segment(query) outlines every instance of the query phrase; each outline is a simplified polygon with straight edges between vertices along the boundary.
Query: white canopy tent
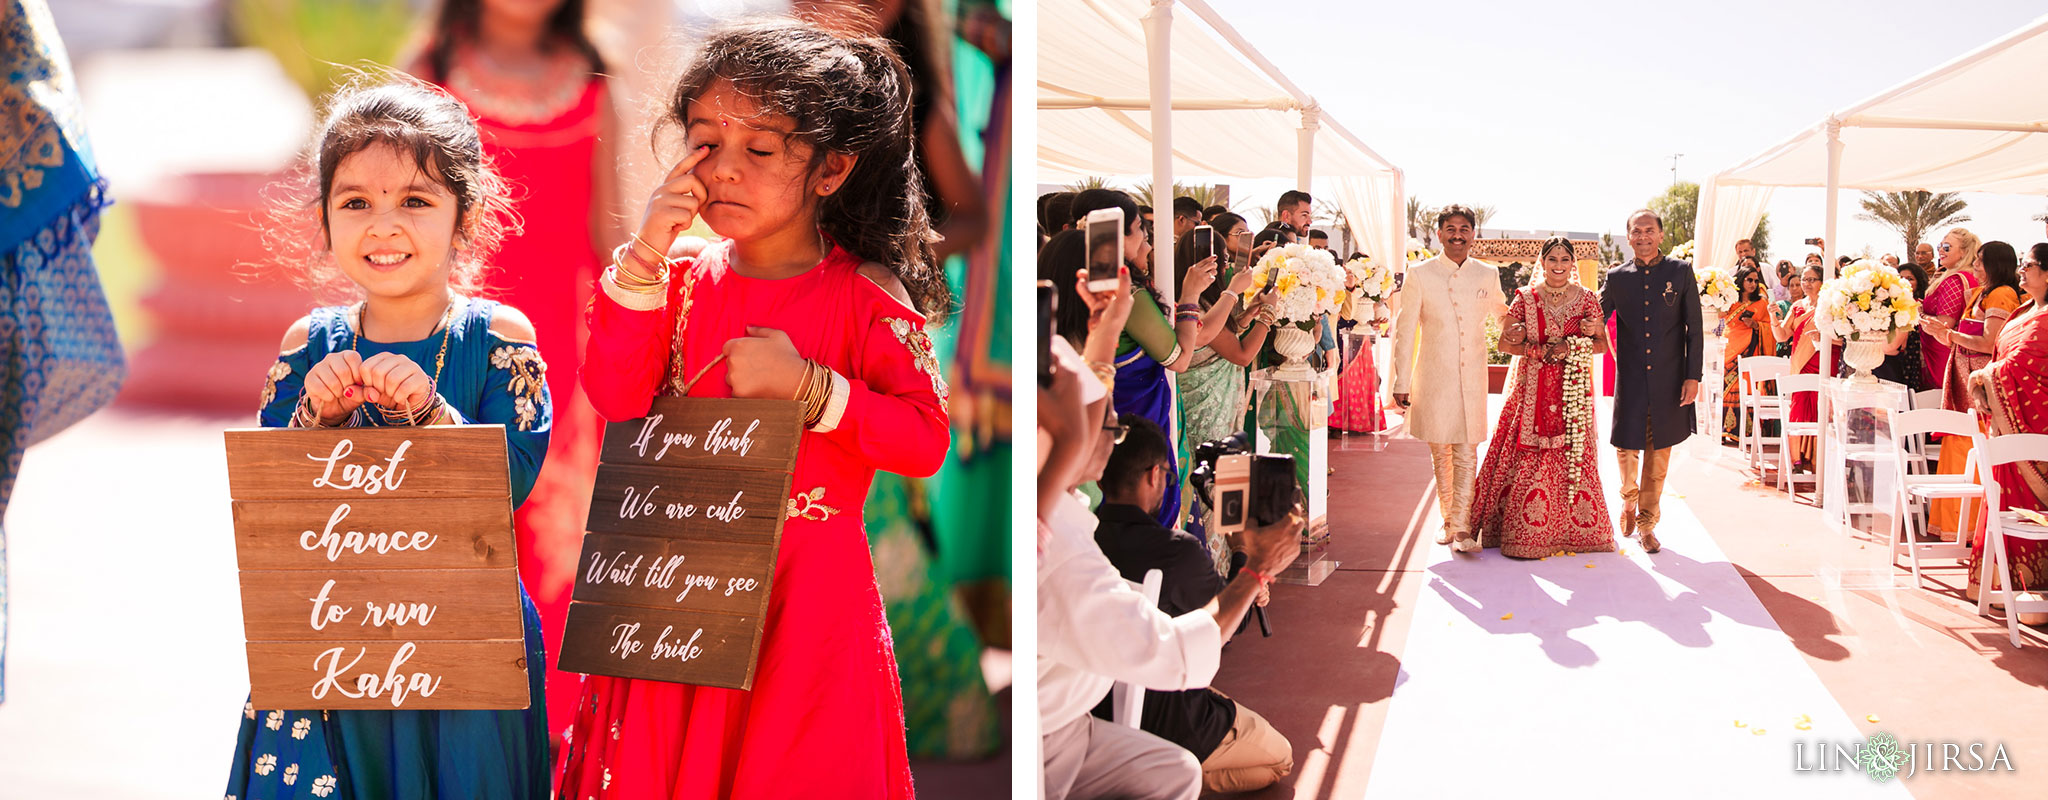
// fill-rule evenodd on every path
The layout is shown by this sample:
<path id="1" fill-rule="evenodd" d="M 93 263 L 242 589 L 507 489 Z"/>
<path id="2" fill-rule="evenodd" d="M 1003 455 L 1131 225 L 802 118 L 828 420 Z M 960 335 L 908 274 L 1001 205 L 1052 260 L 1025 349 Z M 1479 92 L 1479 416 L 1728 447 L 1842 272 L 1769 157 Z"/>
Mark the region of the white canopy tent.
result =
<path id="1" fill-rule="evenodd" d="M 1406 245 L 1402 172 L 1321 111 L 1314 100 L 1284 76 L 1202 0 L 1045 0 L 1042 4 L 1038 91 L 1039 173 L 1043 179 L 1142 172 L 1149 163 L 1154 185 L 1162 196 L 1176 174 L 1253 179 L 1295 176 L 1297 187 L 1307 189 L 1317 172 L 1336 178 L 1334 194 L 1354 237 L 1369 253 L 1400 268 Z M 1170 274 L 1170 248 L 1162 245 L 1154 259 L 1159 274 Z"/>
<path id="2" fill-rule="evenodd" d="M 2048 70 L 2048 15 L 2024 27 L 1863 102 L 1826 116 L 1819 124 L 1712 178 L 1701 187 L 1697 241 L 1699 264 L 1732 265 L 1734 242 L 1754 229 L 1775 187 L 1825 187 L 1827 264 L 1835 263 L 1838 189 L 1881 191 L 1965 191 L 2048 195 L 2048 95 L 2031 89 Z"/>

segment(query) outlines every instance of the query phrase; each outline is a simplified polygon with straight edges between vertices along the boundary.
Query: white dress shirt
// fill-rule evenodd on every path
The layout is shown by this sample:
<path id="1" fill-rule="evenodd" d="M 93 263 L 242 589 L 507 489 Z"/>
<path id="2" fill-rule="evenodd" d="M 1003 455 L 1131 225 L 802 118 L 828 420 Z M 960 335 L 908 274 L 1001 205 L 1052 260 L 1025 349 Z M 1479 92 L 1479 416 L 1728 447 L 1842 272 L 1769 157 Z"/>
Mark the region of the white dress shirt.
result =
<path id="1" fill-rule="evenodd" d="M 1212 615 L 1199 610 L 1176 617 L 1167 616 L 1122 577 L 1092 539 L 1097 520 L 1079 497 L 1064 497 L 1052 520 L 1039 520 L 1042 546 L 1038 561 L 1038 696 L 1042 731 L 1052 732 L 1088 713 L 1118 680 L 1154 690 L 1172 691 L 1207 687 L 1219 666 L 1222 634 Z"/>
<path id="2" fill-rule="evenodd" d="M 1471 444 L 1486 441 L 1488 424 L 1486 411 L 1488 383 L 1484 321 L 1505 303 L 1497 268 L 1473 258 L 1457 265 L 1441 255 L 1410 267 L 1400 291 L 1391 393 L 1410 395 L 1410 407 L 1405 416 L 1406 431 L 1416 439 L 1437 444 Z"/>

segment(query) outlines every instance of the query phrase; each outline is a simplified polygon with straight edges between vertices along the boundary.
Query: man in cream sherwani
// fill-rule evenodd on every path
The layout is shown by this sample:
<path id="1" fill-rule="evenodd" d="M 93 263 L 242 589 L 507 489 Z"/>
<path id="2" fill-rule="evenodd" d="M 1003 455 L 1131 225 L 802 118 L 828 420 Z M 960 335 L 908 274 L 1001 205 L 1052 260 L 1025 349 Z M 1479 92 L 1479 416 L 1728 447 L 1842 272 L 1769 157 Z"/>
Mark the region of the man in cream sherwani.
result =
<path id="1" fill-rule="evenodd" d="M 1405 409 L 1407 433 L 1430 445 L 1444 530 L 1437 541 L 1461 552 L 1478 551 L 1480 544 L 1470 531 L 1469 512 L 1477 465 L 1476 447 L 1488 434 L 1485 319 L 1505 312 L 1506 306 L 1497 268 L 1467 257 L 1475 234 L 1475 214 L 1467 207 L 1452 204 L 1439 212 L 1437 233 L 1444 254 L 1408 268 L 1399 296 L 1392 390 L 1394 402 Z"/>

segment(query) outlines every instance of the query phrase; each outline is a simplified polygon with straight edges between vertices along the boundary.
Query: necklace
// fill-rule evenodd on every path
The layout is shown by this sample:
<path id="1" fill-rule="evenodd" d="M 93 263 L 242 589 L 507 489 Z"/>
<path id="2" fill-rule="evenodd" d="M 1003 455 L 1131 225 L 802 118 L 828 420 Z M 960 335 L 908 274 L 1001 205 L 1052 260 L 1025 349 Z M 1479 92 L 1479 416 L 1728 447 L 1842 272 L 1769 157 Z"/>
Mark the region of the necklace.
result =
<path id="1" fill-rule="evenodd" d="M 430 385 L 431 390 L 438 391 L 438 382 L 445 364 L 445 359 L 452 334 L 452 320 L 459 298 L 452 299 L 444 313 L 442 322 L 443 336 L 435 362 L 435 368 Z M 356 320 L 349 349 L 360 353 L 359 346 L 367 302 L 365 301 L 356 307 Z"/>

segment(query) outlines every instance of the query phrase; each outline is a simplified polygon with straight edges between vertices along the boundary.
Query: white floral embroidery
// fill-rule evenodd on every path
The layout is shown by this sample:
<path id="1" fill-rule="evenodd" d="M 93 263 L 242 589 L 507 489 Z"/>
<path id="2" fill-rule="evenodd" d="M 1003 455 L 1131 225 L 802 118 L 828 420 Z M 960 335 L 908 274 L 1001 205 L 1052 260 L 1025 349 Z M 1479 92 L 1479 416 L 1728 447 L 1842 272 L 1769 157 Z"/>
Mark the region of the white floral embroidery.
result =
<path id="1" fill-rule="evenodd" d="M 564 745 L 570 745 L 573 741 L 574 726 L 572 724 L 564 729 L 563 736 L 563 741 Z"/>
<path id="2" fill-rule="evenodd" d="M 285 785 L 289 786 L 294 785 L 299 771 L 299 766 L 296 764 L 290 764 L 283 774 L 282 780 Z"/>
<path id="3" fill-rule="evenodd" d="M 275 398 L 277 382 L 289 376 L 292 372 L 290 364 L 281 357 L 270 368 L 267 373 L 266 382 L 260 396 L 259 408 L 267 408 Z"/>
<path id="4" fill-rule="evenodd" d="M 294 722 L 291 734 L 294 739 L 303 740 L 309 732 L 311 723 L 309 718 L 302 717 Z"/>
<path id="5" fill-rule="evenodd" d="M 277 759 L 275 755 L 271 754 L 264 754 L 259 757 L 255 763 L 255 771 L 260 776 L 268 776 L 275 768 Z"/>
<path id="6" fill-rule="evenodd" d="M 255 710 L 253 707 L 253 702 L 245 702 L 244 713 L 246 719 L 254 720 L 255 716 Z"/>
<path id="7" fill-rule="evenodd" d="M 929 335 L 923 328 L 906 319 L 892 317 L 887 320 L 896 336 L 912 354 L 916 364 L 930 379 L 941 406 L 945 405 L 949 396 L 949 389 L 937 362 Z"/>
<path id="8" fill-rule="evenodd" d="M 310 792 L 317 797 L 326 797 L 332 794 L 337 784 L 337 779 L 332 775 L 321 775 L 311 786 Z"/>
<path id="9" fill-rule="evenodd" d="M 620 735 L 619 725 L 615 720 L 611 725 L 610 729 L 611 739 L 618 740 Z"/>
<path id="10" fill-rule="evenodd" d="M 608 791 L 612 778 L 608 768 L 604 768 L 602 779 L 603 780 L 602 787 L 603 789 Z"/>
<path id="11" fill-rule="evenodd" d="M 514 396 L 518 431 L 531 431 L 539 417 L 539 401 L 545 388 L 546 365 L 536 349 L 529 346 L 507 345 L 494 349 L 490 355 L 492 368 L 509 371 L 508 392 Z"/>
<path id="12" fill-rule="evenodd" d="M 265 720 L 265 726 L 271 730 L 278 730 L 282 727 L 283 717 L 283 711 L 275 710 L 268 713 Z"/>

